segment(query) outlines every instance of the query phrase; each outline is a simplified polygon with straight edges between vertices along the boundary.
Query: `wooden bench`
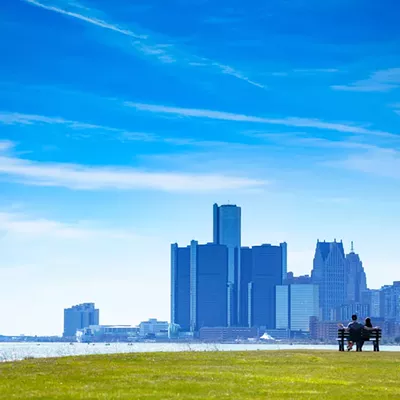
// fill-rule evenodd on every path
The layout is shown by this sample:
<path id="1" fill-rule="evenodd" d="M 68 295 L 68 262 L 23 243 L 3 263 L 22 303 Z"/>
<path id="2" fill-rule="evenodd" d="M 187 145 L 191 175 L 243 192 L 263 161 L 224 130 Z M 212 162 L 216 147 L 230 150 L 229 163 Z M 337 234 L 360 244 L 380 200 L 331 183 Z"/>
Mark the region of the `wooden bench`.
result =
<path id="1" fill-rule="evenodd" d="M 380 341 L 382 337 L 382 332 L 379 328 L 371 330 L 361 329 L 359 340 L 355 341 L 356 349 L 358 351 L 362 351 L 362 347 L 365 341 L 371 341 L 373 344 L 373 351 L 380 351 Z M 339 346 L 339 351 L 345 351 L 345 341 L 350 341 L 350 332 L 346 329 L 338 329 L 338 335 L 337 339 Z"/>

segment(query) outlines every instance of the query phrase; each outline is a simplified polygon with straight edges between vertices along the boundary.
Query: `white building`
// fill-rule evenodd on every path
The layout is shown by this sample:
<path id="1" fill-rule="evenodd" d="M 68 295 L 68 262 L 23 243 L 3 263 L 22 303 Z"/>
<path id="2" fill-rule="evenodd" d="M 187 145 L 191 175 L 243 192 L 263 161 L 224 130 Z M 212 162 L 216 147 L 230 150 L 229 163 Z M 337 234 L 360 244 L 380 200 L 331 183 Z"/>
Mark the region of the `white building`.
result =
<path id="1" fill-rule="evenodd" d="M 139 326 L 139 334 L 141 337 L 145 337 L 149 335 L 160 336 L 168 336 L 168 333 L 169 323 L 165 321 L 159 321 L 156 319 L 150 319 L 147 321 L 141 322 Z"/>

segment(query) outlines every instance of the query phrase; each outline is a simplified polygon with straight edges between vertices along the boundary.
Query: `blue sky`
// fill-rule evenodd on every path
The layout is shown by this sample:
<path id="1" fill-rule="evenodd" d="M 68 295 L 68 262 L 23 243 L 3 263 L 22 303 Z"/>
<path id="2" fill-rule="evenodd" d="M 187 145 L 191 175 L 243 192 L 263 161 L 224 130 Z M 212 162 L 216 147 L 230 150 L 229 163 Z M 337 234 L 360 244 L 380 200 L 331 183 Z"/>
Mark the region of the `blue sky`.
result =
<path id="1" fill-rule="evenodd" d="M 14 0 L 0 3 L 0 179 L 0 301 L 13 306 L 1 308 L 0 333 L 59 334 L 62 330 L 62 308 L 84 301 L 94 301 L 101 309 L 101 323 L 135 324 L 149 317 L 169 319 L 169 246 L 172 241 L 184 245 L 194 238 L 206 243 L 212 239 L 212 204 L 230 202 L 243 206 L 243 244 L 289 242 L 289 269 L 298 274 L 310 273 L 316 240 L 343 239 L 347 251 L 353 239 L 367 271 L 369 287 L 376 288 L 400 278 L 397 249 L 399 237 L 400 153 L 400 32 L 398 21 L 400 6 L 396 0 L 373 1 L 315 0 L 266 1 L 150 0 L 143 1 L 69 0 Z"/>

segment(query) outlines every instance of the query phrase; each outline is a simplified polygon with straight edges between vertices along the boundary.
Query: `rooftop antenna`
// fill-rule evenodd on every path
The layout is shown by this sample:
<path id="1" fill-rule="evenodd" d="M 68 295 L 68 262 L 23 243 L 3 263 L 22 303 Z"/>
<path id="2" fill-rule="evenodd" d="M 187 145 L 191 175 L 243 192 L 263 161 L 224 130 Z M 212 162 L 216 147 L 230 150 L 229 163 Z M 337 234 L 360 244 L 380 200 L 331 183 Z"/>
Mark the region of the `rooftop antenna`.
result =
<path id="1" fill-rule="evenodd" d="M 351 243 L 351 252 L 354 253 L 354 244 L 352 240 Z"/>

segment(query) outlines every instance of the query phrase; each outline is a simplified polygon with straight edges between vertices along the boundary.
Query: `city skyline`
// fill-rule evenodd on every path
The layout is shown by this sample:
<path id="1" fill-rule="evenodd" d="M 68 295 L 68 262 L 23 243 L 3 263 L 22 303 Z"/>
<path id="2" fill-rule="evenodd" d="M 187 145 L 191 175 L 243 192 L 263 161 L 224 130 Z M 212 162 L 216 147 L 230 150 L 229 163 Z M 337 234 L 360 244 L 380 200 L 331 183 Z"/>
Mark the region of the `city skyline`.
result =
<path id="1" fill-rule="evenodd" d="M 400 158 L 400 55 L 398 47 L 400 3 L 384 0 L 377 6 L 374 1 L 310 0 L 307 8 L 302 1 L 256 0 L 250 5 L 235 1 L 136 0 L 128 5 L 124 0 L 14 0 L 0 3 L 1 55 L 0 80 L 0 303 L 14 306 L 1 308 L 0 334 L 61 334 L 63 327 L 61 310 L 68 305 L 94 301 L 101 310 L 103 320 L 110 324 L 136 324 L 150 317 L 169 320 L 170 272 L 170 243 L 211 242 L 213 230 L 210 205 L 236 203 L 243 209 L 241 245 L 288 242 L 288 269 L 298 275 L 310 274 L 317 240 L 342 240 L 347 250 L 354 240 L 355 252 L 361 256 L 369 287 L 377 289 L 398 279 L 399 261 L 396 253 L 400 222 L 398 210 Z"/>

